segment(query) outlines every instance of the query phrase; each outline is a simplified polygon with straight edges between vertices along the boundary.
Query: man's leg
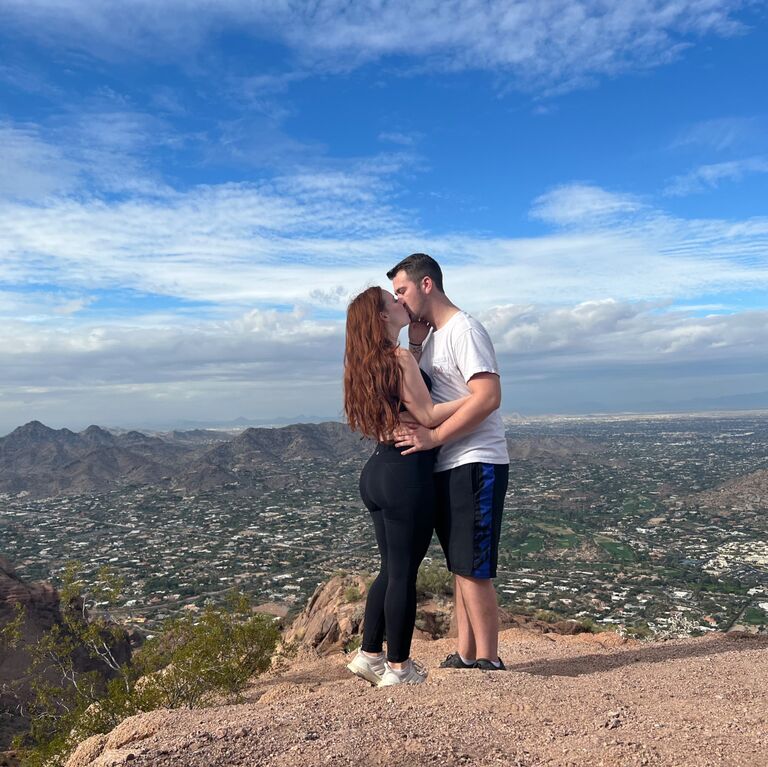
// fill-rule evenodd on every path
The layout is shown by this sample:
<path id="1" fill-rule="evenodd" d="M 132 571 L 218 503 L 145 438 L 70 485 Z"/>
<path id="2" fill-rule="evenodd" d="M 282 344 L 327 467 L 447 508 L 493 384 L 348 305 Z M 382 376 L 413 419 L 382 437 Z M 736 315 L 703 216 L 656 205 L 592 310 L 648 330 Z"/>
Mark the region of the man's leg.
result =
<path id="1" fill-rule="evenodd" d="M 498 661 L 498 640 L 499 624 L 496 592 L 491 579 L 482 579 L 455 575 L 456 589 L 457 624 L 459 631 L 459 652 L 466 657 Z M 475 649 L 476 653 L 467 657 L 462 647 Z M 471 645 L 461 643 L 471 638 Z M 460 599 L 462 609 L 458 609 Z"/>
<path id="2" fill-rule="evenodd" d="M 498 609 L 495 589 L 492 580 L 495 576 L 502 514 L 507 484 L 508 466 L 476 463 L 463 465 L 435 475 L 438 482 L 441 514 L 438 535 L 445 552 L 448 567 L 454 574 L 454 600 L 458 634 L 458 651 L 466 660 L 481 659 L 494 662 L 498 660 Z"/>
<path id="3" fill-rule="evenodd" d="M 475 637 L 470 619 L 465 606 L 462 588 L 462 582 L 464 579 L 460 576 L 454 576 L 454 610 L 456 618 L 458 637 L 457 648 L 459 653 L 465 660 L 472 661 L 476 660 L 477 656 Z"/>

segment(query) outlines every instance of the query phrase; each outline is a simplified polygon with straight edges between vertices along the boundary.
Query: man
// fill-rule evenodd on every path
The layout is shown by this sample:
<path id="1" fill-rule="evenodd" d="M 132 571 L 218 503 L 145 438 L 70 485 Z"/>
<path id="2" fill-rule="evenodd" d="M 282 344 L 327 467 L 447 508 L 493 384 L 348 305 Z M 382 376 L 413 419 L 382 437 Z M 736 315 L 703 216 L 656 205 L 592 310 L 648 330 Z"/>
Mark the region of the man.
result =
<path id="1" fill-rule="evenodd" d="M 458 651 L 448 656 L 441 666 L 503 671 L 504 665 L 498 655 L 498 609 L 494 584 L 502 513 L 508 478 L 509 460 L 500 409 L 501 396 L 499 373 L 493 345 L 483 325 L 453 304 L 443 292 L 442 272 L 436 261 L 426 254 L 413 253 L 387 272 L 395 293 L 404 304 L 412 320 L 409 330 L 409 347 L 423 369 L 433 380 L 432 396 L 437 403 L 469 395 L 468 401 L 451 417 L 432 430 L 407 422 L 396 432 L 396 447 L 407 447 L 403 454 L 439 447 L 435 469 L 437 503 L 436 529 L 449 569 L 454 575 L 454 599 L 458 633 Z"/>

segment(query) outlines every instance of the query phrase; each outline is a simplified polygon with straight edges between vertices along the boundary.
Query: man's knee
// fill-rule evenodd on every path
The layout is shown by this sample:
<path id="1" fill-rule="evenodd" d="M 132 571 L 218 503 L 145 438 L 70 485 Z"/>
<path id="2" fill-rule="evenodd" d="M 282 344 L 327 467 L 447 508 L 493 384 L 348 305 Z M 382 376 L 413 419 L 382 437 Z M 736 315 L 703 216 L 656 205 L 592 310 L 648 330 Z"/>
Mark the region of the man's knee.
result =
<path id="1" fill-rule="evenodd" d="M 454 574 L 455 581 L 460 588 L 465 585 L 470 586 L 476 586 L 482 588 L 486 588 L 490 585 L 492 588 L 493 584 L 493 580 L 489 578 L 480 578 L 469 576 Z"/>

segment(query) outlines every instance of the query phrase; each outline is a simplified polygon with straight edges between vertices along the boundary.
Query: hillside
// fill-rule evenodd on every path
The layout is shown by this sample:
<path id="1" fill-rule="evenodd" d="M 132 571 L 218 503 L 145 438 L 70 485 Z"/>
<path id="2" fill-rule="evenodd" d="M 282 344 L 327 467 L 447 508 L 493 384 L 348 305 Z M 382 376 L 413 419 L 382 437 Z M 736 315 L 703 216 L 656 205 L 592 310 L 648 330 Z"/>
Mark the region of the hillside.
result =
<path id="1" fill-rule="evenodd" d="M 768 507 L 768 469 L 761 469 L 728 481 L 715 488 L 686 497 L 687 504 L 702 506 L 706 508 L 716 509 L 727 513 L 747 511 L 761 511 Z"/>
<path id="2" fill-rule="evenodd" d="M 0 493 L 14 494 L 25 493 L 33 497 L 44 497 L 106 491 L 122 485 L 141 485 L 162 484 L 165 477 L 190 456 L 190 448 L 134 431 L 117 435 L 93 425 L 79 434 L 66 429 L 54 430 L 35 420 L 16 429 L 10 434 L 0 439 Z"/>
<path id="3" fill-rule="evenodd" d="M 158 711 L 128 719 L 107 736 L 97 736 L 80 745 L 68 767 L 223 767 L 233 765 L 292 767 L 311 765 L 405 767 L 433 764 L 443 767 L 538 766 L 675 767 L 761 765 L 768 750 L 768 700 L 764 693 L 768 679 L 768 640 L 717 635 L 662 644 L 618 644 L 615 635 L 546 636 L 511 628 L 501 634 L 501 651 L 510 669 L 507 673 L 442 670 L 435 667 L 453 647 L 453 640 L 415 641 L 415 655 L 430 667 L 428 683 L 420 687 L 374 689 L 344 670 L 344 655 L 298 657 L 287 669 L 256 680 L 242 704 L 192 711 Z"/>

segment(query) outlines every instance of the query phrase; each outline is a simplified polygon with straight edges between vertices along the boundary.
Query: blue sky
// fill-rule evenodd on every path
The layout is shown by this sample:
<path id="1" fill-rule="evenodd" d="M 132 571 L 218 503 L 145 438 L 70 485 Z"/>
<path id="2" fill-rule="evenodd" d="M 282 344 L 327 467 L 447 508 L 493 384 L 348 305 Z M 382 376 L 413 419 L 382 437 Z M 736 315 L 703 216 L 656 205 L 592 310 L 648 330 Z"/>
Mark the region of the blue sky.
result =
<path id="1" fill-rule="evenodd" d="M 505 412 L 538 413 L 668 409 L 768 400 L 768 80 L 768 27 L 764 2 L 629 0 L 613 7 L 596 1 L 476 2 L 245 3 L 6 0 L 0 14 L 0 433 L 36 417 L 54 426 L 113 425 L 339 414 L 344 309 L 349 298 L 369 283 L 386 285 L 385 270 L 413 250 L 429 251 L 443 264 L 449 296 L 488 324 L 503 370 Z"/>

